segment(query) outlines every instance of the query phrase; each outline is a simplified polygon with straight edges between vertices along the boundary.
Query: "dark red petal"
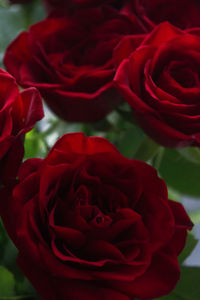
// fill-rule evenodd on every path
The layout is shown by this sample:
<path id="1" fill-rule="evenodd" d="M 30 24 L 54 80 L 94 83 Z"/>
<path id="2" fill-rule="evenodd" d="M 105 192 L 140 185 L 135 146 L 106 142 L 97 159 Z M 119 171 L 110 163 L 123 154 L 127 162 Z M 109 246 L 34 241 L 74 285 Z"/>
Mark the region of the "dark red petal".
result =
<path id="1" fill-rule="evenodd" d="M 113 52 L 114 62 L 115 60 L 115 66 L 118 67 L 123 60 L 124 59 L 128 58 L 132 53 L 134 51 L 138 48 L 145 37 L 145 35 L 132 35 L 130 36 L 128 35 L 124 37 L 115 48 Z"/>
<path id="2" fill-rule="evenodd" d="M 153 259 L 151 265 L 147 271 L 142 275 L 137 278 L 131 282 L 126 282 L 118 281 L 110 283 L 111 287 L 127 295 L 132 299 L 132 298 L 136 297 L 140 299 L 152 299 L 160 297 L 165 295 L 171 292 L 179 279 L 180 275 L 180 271 L 176 256 L 173 257 L 171 254 L 167 254 L 163 252 L 164 253 L 157 254 Z"/>
<path id="3" fill-rule="evenodd" d="M 108 300 L 112 299 L 119 300 L 135 300 L 132 298 L 130 298 L 125 294 L 119 292 L 106 286 L 106 284 L 97 283 L 97 281 L 90 281 L 90 282 L 82 280 L 69 280 L 54 276 L 44 271 L 35 264 L 31 263 L 29 259 L 21 255 L 18 258 L 18 263 L 20 267 L 24 273 L 29 279 L 35 287 L 38 292 L 44 300 L 53 300 L 57 299 L 62 300 L 68 299 L 73 300 L 79 300 L 77 299 L 86 300 Z"/>
<path id="4" fill-rule="evenodd" d="M 171 40 L 175 38 L 183 33 L 183 31 L 172 25 L 168 22 L 164 22 L 155 27 L 155 28 L 151 33 L 151 34 L 146 37 L 142 43 L 142 45 L 147 45 L 159 47 L 161 44 Z"/>
<path id="5" fill-rule="evenodd" d="M 70 153 L 70 152 L 80 154 L 85 154 L 92 155 L 96 153 L 102 153 L 111 152 L 120 154 L 116 148 L 109 141 L 104 138 L 98 137 L 99 138 L 93 137 L 87 137 L 82 133 L 74 133 L 70 134 L 67 134 L 63 136 L 59 139 L 51 150 L 50 155 L 49 153 L 49 157 L 53 151 L 56 150 L 66 151 Z"/>
<path id="6" fill-rule="evenodd" d="M 36 158 L 32 158 L 34 159 L 29 159 L 27 160 L 21 165 L 18 175 L 19 180 L 22 181 L 27 177 L 33 173 L 37 171 L 40 166 L 42 162 L 42 159 Z"/>
<path id="7" fill-rule="evenodd" d="M 28 131 L 34 126 L 37 121 L 41 120 L 44 116 L 42 101 L 39 91 L 38 91 L 34 88 L 30 88 L 22 91 L 21 94 L 23 105 L 23 113 L 24 123 L 23 130 Z"/>

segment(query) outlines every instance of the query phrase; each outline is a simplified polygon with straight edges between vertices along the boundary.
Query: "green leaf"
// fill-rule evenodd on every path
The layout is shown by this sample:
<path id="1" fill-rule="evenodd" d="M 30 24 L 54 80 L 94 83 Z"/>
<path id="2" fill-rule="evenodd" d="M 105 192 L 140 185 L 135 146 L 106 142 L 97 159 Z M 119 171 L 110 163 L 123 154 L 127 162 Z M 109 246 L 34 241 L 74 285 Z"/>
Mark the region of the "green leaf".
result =
<path id="1" fill-rule="evenodd" d="M 183 298 L 180 299 L 189 300 L 195 300 L 200 299 L 200 286 L 199 282 L 200 276 L 200 268 L 194 267 L 182 267 L 181 272 L 181 278 L 174 291 L 174 294 L 179 296 Z"/>
<path id="2" fill-rule="evenodd" d="M 181 270 L 181 277 L 175 289 L 168 295 L 161 298 L 159 299 L 162 300 L 196 300 L 200 299 L 200 286 L 199 282 L 200 276 L 200 268 L 194 267 L 182 267 Z"/>
<path id="3" fill-rule="evenodd" d="M 24 5 L 22 7 L 24 14 L 24 18 L 26 25 L 27 28 L 32 24 L 36 23 L 44 19 L 46 15 L 43 3 L 41 3 L 41 0 L 37 0 L 29 3 L 24 3 Z"/>
<path id="4" fill-rule="evenodd" d="M 0 218 L 0 264 L 2 260 L 4 255 L 5 250 L 5 246 L 8 242 L 9 241 L 8 236 L 1 220 Z"/>
<path id="5" fill-rule="evenodd" d="M 177 151 L 185 158 L 193 163 L 198 164 L 200 164 L 200 149 L 195 147 L 188 147 L 186 148 L 182 148 Z"/>
<path id="6" fill-rule="evenodd" d="M 167 184 L 170 187 L 182 194 L 198 197 L 200 196 L 200 166 L 187 160 L 176 150 L 166 149 L 162 160 L 159 168 L 160 174 Z"/>
<path id="7" fill-rule="evenodd" d="M 182 264 L 185 260 L 191 253 L 195 247 L 198 242 L 190 232 L 187 237 L 187 239 L 186 244 L 184 249 L 179 256 L 179 263 Z"/>
<path id="8" fill-rule="evenodd" d="M 23 293 L 29 295 L 33 295 L 35 299 L 37 296 L 36 291 L 32 285 L 27 278 L 24 278 L 23 284 L 22 288 L 23 286 Z"/>
<path id="9" fill-rule="evenodd" d="M 8 4 L 8 0 L 0 0 L 0 6 L 3 7 L 8 7 L 9 3 Z"/>
<path id="10" fill-rule="evenodd" d="M 37 156 L 39 149 L 39 139 L 35 131 L 35 129 L 32 130 L 26 134 L 25 139 L 24 148 L 25 146 L 25 159 L 36 157 L 38 157 Z"/>
<path id="11" fill-rule="evenodd" d="M 182 196 L 177 190 L 175 190 L 168 186 L 168 198 L 173 200 L 177 202 L 181 202 Z"/>
<path id="12" fill-rule="evenodd" d="M 15 294 L 15 282 L 13 274 L 4 267 L 2 266 L 0 266 L 0 300 L 1 298 L 1 297 L 5 297 L 1 299 L 7 299 L 6 297 L 9 297 L 14 296 Z"/>
<path id="13" fill-rule="evenodd" d="M 158 152 L 160 148 L 160 145 L 159 145 L 152 140 L 151 138 L 147 137 L 145 137 L 145 138 L 140 145 L 137 150 L 135 154 L 134 152 L 133 158 L 139 160 L 145 161 L 146 162 L 150 160 L 155 157 L 155 156 Z"/>
<path id="14" fill-rule="evenodd" d="M 118 149 L 120 152 L 120 153 L 129 158 L 132 158 L 140 146 L 145 136 L 142 130 L 141 131 L 139 127 L 133 126 L 132 127 L 128 129 L 124 132 L 121 135 L 118 142 Z"/>
<path id="15" fill-rule="evenodd" d="M 37 131 L 36 126 L 35 128 L 26 134 L 25 139 L 24 147 L 25 149 L 25 154 L 24 158 L 26 159 L 38 157 L 42 158 L 45 157 L 49 149 L 48 145 L 46 144 L 46 140 L 41 133 Z"/>
<path id="16" fill-rule="evenodd" d="M 185 299 L 181 298 L 178 296 L 172 293 L 168 295 L 158 299 L 159 300 L 183 300 Z"/>
<path id="17" fill-rule="evenodd" d="M 189 213 L 191 219 L 194 224 L 200 223 L 200 210 L 198 209 L 199 210 L 195 210 L 191 212 L 190 211 L 190 215 Z"/>
<path id="18" fill-rule="evenodd" d="M 11 240 L 9 239 L 7 243 L 4 247 L 5 251 L 4 250 L 4 255 L 2 260 L 2 264 L 9 268 L 9 269 L 16 268 L 16 259 L 18 254 L 18 250 L 17 249 Z M 14 271 L 14 270 L 15 269 L 11 270 Z"/>

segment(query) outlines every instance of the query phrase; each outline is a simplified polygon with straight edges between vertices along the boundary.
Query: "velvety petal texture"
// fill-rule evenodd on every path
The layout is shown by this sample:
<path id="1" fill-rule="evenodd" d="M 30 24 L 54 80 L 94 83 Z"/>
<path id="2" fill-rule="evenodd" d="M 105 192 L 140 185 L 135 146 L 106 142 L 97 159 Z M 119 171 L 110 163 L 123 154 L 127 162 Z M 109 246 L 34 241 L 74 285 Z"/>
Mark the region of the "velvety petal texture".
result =
<path id="1" fill-rule="evenodd" d="M 43 110 L 41 97 L 38 91 L 34 88 L 28 88 L 21 92 L 20 91 L 14 78 L 4 70 L 0 69 L 0 79 L 1 83 L 0 88 L 0 185 L 5 184 L 6 182 L 14 180 L 17 174 L 18 169 L 24 154 L 24 149 L 23 142 L 25 133 L 31 130 L 35 123 L 43 117 Z"/>
<path id="2" fill-rule="evenodd" d="M 183 29 L 195 27 L 200 27 L 200 4 L 199 0 L 133 0 L 134 4 L 135 10 L 142 20 L 147 27 L 151 30 L 155 25 L 165 21 L 169 21 L 172 24 L 178 27 Z"/>
<path id="3" fill-rule="evenodd" d="M 107 4 L 110 2 L 116 1 L 114 0 L 66 0 L 43 0 L 44 3 L 48 11 L 57 10 L 61 10 L 65 9 L 67 11 L 88 7 L 96 7 L 103 4 Z"/>
<path id="4" fill-rule="evenodd" d="M 177 257 L 184 246 L 188 228 L 192 229 L 192 224 L 182 205 L 168 199 L 167 189 L 163 180 L 158 177 L 155 169 L 143 162 L 124 158 L 113 145 L 104 138 L 87 137 L 80 133 L 62 135 L 45 159 L 30 159 L 24 162 L 18 174 L 19 181 L 14 188 L 12 196 L 6 202 L 2 203 L 2 218 L 9 234 L 19 251 L 18 263 L 22 270 L 36 288 L 40 296 L 45 300 L 85 299 L 98 300 L 105 299 L 132 300 L 136 298 L 143 299 L 151 299 L 163 296 L 171 291 L 177 283 L 180 273 Z"/>
<path id="5" fill-rule="evenodd" d="M 162 22 L 167 21 L 176 26 L 183 29 L 196 27 L 200 27 L 200 4 L 199 0 L 43 0 L 46 7 L 47 11 L 64 10 L 69 13 L 76 11 L 83 8 L 93 7 L 97 7 L 104 4 L 108 4 L 122 11 L 130 14 L 134 12 L 140 19 L 144 27 L 150 31 L 158 24 Z"/>
<path id="6" fill-rule="evenodd" d="M 96 121 L 101 119 L 120 103 L 122 98 L 112 83 L 115 72 L 115 67 L 112 54 L 115 47 L 119 42 L 123 36 L 133 34 L 140 34 L 144 32 L 134 15 L 130 17 L 109 6 L 103 6 L 98 8 L 84 9 L 72 15 L 54 15 L 30 27 L 29 32 L 22 32 L 11 44 L 8 48 L 5 55 L 4 63 L 8 71 L 16 77 L 18 83 L 24 87 L 37 87 L 52 110 L 60 117 L 68 121 L 91 122 Z"/>
<path id="7" fill-rule="evenodd" d="M 133 10 L 134 8 L 134 2 L 131 0 L 66 0 L 43 0 L 45 6 L 48 12 L 56 11 L 60 11 L 64 10 L 68 13 L 72 13 L 80 9 L 87 8 L 95 7 L 99 7 L 103 5 L 111 5 L 115 8 L 119 9 L 120 10 L 124 10 L 125 7 L 126 9 L 126 13 L 128 8 L 129 9 Z M 131 11 L 128 12 L 131 13 Z"/>
<path id="8" fill-rule="evenodd" d="M 132 108 L 136 119 L 146 133 L 163 146 L 169 147 L 200 146 L 200 29 L 194 29 L 183 31 L 173 26 L 169 22 L 164 22 L 157 26 L 150 34 L 145 36 L 138 47 L 139 40 L 143 37 L 128 36 L 123 39 L 116 48 L 114 54 L 115 63 L 118 68 L 114 80 L 117 87 L 125 99 Z"/>

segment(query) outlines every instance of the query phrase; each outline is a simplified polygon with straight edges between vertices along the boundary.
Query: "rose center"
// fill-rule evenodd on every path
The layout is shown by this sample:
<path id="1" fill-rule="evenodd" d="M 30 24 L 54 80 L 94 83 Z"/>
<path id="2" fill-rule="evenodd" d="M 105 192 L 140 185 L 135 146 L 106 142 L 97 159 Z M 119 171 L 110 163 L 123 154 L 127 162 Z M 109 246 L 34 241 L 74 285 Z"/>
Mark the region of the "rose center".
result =
<path id="1" fill-rule="evenodd" d="M 172 78 L 182 86 L 185 88 L 192 88 L 199 85 L 199 78 L 198 74 L 195 69 L 196 68 L 191 65 L 189 65 L 183 62 L 173 62 L 169 67 L 169 71 Z"/>

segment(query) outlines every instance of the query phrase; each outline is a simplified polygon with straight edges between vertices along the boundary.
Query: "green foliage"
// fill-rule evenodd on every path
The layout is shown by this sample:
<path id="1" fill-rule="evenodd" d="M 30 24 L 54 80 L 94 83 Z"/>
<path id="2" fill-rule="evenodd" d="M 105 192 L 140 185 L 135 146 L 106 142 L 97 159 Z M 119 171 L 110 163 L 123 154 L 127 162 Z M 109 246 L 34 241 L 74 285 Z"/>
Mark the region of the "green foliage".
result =
<path id="1" fill-rule="evenodd" d="M 190 217 L 193 223 L 196 224 L 200 223 L 200 210 L 198 209 L 199 210 L 195 210 L 190 213 Z"/>
<path id="2" fill-rule="evenodd" d="M 184 157 L 191 162 L 196 164 L 200 164 L 200 149 L 195 147 L 185 147 L 187 148 L 182 148 L 177 151 Z"/>
<path id="3" fill-rule="evenodd" d="M 168 295 L 161 298 L 159 299 L 162 300 L 196 300 L 200 299 L 200 287 L 199 283 L 200 273 L 200 268 L 195 268 L 182 266 L 181 269 L 181 275 L 180 280 L 177 285 L 175 289 Z M 187 239 L 186 245 L 184 249 L 180 255 L 179 256 L 179 262 L 181 265 L 190 254 L 191 254 L 195 247 L 198 241 L 196 240 L 192 234 L 193 233 L 189 233 Z"/>
<path id="4" fill-rule="evenodd" d="M 4 67 L 2 62 L 5 50 L 10 43 L 20 32 L 28 28 L 30 25 L 43 19 L 45 15 L 43 6 L 42 6 L 40 1 L 36 1 L 30 4 L 22 5 L 16 5 L 8 6 L 5 1 L 1 1 L 0 6 L 0 67 Z"/>
<path id="5" fill-rule="evenodd" d="M 24 159 L 32 158 L 36 157 L 40 157 L 40 158 L 44 157 L 47 153 L 49 149 L 48 145 L 46 143 L 45 139 L 43 139 L 42 135 L 38 132 L 36 128 L 35 128 L 26 134 L 24 146 L 25 148 L 25 154 Z"/>
<path id="6" fill-rule="evenodd" d="M 194 196 L 199 197 L 200 195 L 200 165 L 195 163 L 191 162 L 183 157 L 177 150 L 166 149 L 159 169 L 161 175 L 168 185 L 182 194 Z"/>
<path id="7" fill-rule="evenodd" d="M 147 162 L 155 157 L 156 154 L 158 153 L 160 146 L 151 139 L 148 137 L 146 137 L 142 142 L 139 147 L 139 148 L 136 153 L 135 153 L 133 158 L 136 159 L 141 160 Z"/>
<path id="8" fill-rule="evenodd" d="M 2 266 L 0 266 L 0 299 L 7 299 L 7 297 L 14 296 L 15 294 L 15 280 L 13 274 L 4 267 Z M 6 298 L 1 298 L 4 297 Z"/>
<path id="9" fill-rule="evenodd" d="M 185 260 L 191 253 L 194 249 L 198 241 L 197 241 L 191 233 L 189 233 L 187 237 L 187 240 L 186 245 L 184 249 L 180 255 L 179 256 L 179 263 L 182 264 Z"/>
<path id="10" fill-rule="evenodd" d="M 6 232 L 3 225 L 1 221 L 1 218 L 0 221 L 0 263 L 1 265 L 1 261 L 4 254 L 4 249 L 6 242 L 7 244 L 8 238 Z"/>
<path id="11" fill-rule="evenodd" d="M 199 282 L 200 274 L 200 268 L 190 267 L 182 267 L 181 270 L 181 277 L 176 287 L 170 295 L 160 298 L 160 300 L 196 300 L 200 299 L 200 286 Z"/>
<path id="12" fill-rule="evenodd" d="M 138 150 L 139 153 L 139 149 L 141 144 L 144 140 L 145 136 L 142 130 L 139 128 L 133 125 L 132 126 L 122 133 L 119 139 L 118 149 L 123 155 L 129 158 L 133 158 L 133 157 Z"/>

